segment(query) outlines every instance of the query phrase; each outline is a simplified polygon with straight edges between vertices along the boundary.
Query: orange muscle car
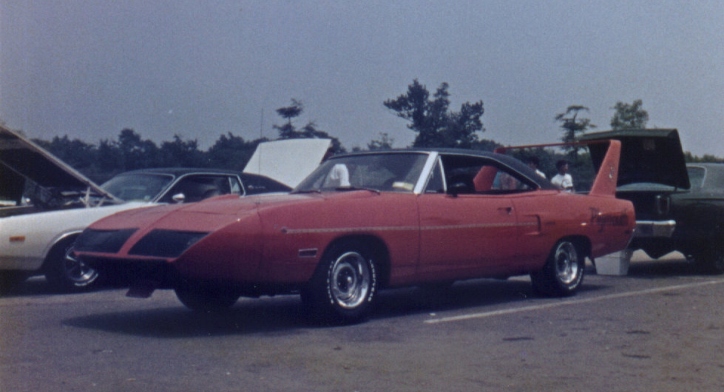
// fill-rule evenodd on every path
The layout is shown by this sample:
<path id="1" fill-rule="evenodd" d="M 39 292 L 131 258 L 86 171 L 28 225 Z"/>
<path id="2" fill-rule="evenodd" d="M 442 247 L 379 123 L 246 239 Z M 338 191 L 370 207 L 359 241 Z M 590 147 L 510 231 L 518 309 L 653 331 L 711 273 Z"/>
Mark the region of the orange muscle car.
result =
<path id="1" fill-rule="evenodd" d="M 218 310 L 232 306 L 239 297 L 299 293 L 308 312 L 316 319 L 345 323 L 359 321 L 368 315 L 381 288 L 429 284 L 446 284 L 465 279 L 530 274 L 536 293 L 563 296 L 573 294 L 582 284 L 585 257 L 593 258 L 626 248 L 636 222 L 632 203 L 615 198 L 620 143 L 612 140 L 592 188 L 587 195 L 562 192 L 523 163 L 507 155 L 464 150 L 395 150 L 352 153 L 327 159 L 289 194 L 246 197 L 221 196 L 190 205 L 170 205 L 120 213 L 92 224 L 77 240 L 74 254 L 96 269 L 125 276 L 130 283 L 129 295 L 147 297 L 157 288 L 173 288 L 182 303 L 194 310 Z"/>

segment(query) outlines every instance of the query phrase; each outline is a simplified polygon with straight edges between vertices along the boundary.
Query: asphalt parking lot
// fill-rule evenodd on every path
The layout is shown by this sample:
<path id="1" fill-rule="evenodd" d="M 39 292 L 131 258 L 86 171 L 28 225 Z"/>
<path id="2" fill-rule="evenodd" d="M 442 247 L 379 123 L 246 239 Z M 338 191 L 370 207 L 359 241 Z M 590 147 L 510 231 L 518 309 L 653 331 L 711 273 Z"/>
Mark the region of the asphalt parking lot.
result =
<path id="1" fill-rule="evenodd" d="M 724 391 L 724 320 L 719 303 L 724 294 L 724 277 L 697 274 L 678 254 L 656 262 L 637 255 L 626 277 L 587 274 L 581 291 L 576 296 L 562 299 L 533 297 L 528 278 L 458 282 L 442 296 L 425 296 L 416 288 L 384 291 L 372 319 L 362 324 L 340 327 L 320 327 L 309 323 L 301 312 L 297 296 L 240 300 L 227 315 L 196 314 L 184 308 L 170 291 L 158 291 L 148 300 L 126 298 L 122 289 L 111 289 L 77 295 L 62 295 L 48 292 L 42 279 L 33 279 L 13 293 L 0 299 L 0 391 L 182 391 L 289 391 L 460 391 L 464 390 L 555 391 L 605 390 L 610 391 Z"/>

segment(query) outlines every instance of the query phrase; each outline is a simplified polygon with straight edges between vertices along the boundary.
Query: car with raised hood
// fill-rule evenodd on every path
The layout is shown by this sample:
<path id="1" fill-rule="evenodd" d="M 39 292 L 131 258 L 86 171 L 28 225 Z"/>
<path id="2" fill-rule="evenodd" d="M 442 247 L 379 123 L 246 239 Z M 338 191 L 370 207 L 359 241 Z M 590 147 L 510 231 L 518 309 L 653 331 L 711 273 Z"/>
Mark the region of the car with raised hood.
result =
<path id="1" fill-rule="evenodd" d="M 29 276 L 43 274 L 56 289 L 67 291 L 87 290 L 97 284 L 99 275 L 96 271 L 69 255 L 68 251 L 78 235 L 90 224 L 96 220 L 123 210 L 148 207 L 160 203 L 190 203 L 221 194 L 248 195 L 273 192 L 287 192 L 311 170 L 284 179 L 292 184 L 283 183 L 265 176 L 261 167 L 242 173 L 221 170 L 177 168 L 137 170 L 120 174 L 99 186 L 45 150 L 16 132 L 0 126 L 0 200 L 4 201 L 0 207 L 0 291 L 7 291 Z M 300 172 L 299 165 L 319 164 L 330 143 L 326 138 L 297 144 L 281 143 L 287 146 L 283 156 L 285 163 L 296 156 L 301 164 L 288 167 L 295 173 Z M 264 143 L 265 159 L 255 158 L 259 162 L 269 162 L 265 167 L 274 167 L 276 163 L 274 142 Z"/>
<path id="2" fill-rule="evenodd" d="M 610 141 L 604 164 L 588 196 L 562 192 L 523 163 L 508 155 L 466 150 L 433 150 L 417 149 L 360 152 L 330 157 L 287 195 L 242 198 L 232 195 L 207 200 L 191 205 L 166 205 L 140 211 L 126 211 L 93 223 L 78 239 L 73 254 L 94 268 L 129 278 L 129 296 L 148 297 L 158 288 L 174 289 L 179 300 L 190 309 L 208 311 L 230 308 L 240 296 L 257 297 L 261 295 L 300 294 L 308 314 L 323 322 L 348 323 L 363 320 L 370 312 L 381 288 L 416 285 L 443 286 L 458 280 L 531 274 L 534 291 L 547 295 L 565 296 L 573 294 L 582 284 L 585 257 L 595 257 L 625 248 L 632 234 L 635 216 L 631 202 L 614 198 L 620 142 Z"/>
<path id="3" fill-rule="evenodd" d="M 616 139 L 622 142 L 622 152 L 617 197 L 633 201 L 636 211 L 636 230 L 629 249 L 634 250 L 640 249 L 654 259 L 675 251 L 683 253 L 689 261 L 696 263 L 703 272 L 724 274 L 724 165 L 713 163 L 686 163 L 677 129 L 636 129 L 599 132 L 585 135 L 580 139 L 586 141 Z M 591 151 L 594 166 L 599 163 L 604 152 L 593 147 Z"/>

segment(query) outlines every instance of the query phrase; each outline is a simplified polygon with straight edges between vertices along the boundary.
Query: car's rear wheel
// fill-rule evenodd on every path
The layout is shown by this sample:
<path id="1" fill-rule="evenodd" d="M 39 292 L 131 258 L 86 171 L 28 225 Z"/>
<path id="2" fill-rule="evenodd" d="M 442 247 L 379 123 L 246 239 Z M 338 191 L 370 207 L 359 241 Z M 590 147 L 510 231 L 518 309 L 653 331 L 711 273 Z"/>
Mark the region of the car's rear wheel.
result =
<path id="1" fill-rule="evenodd" d="M 720 274 L 724 273 L 724 246 L 720 243 L 711 243 L 705 247 L 705 248 L 699 255 L 695 257 L 695 261 L 702 271 L 709 274 Z"/>
<path id="2" fill-rule="evenodd" d="M 190 309 L 195 311 L 204 312 L 219 312 L 227 310 L 235 304 L 238 300 L 239 294 L 233 291 L 209 286 L 184 286 L 175 288 L 175 293 L 180 302 Z"/>
<path id="3" fill-rule="evenodd" d="M 377 270 L 368 247 L 359 241 L 347 241 L 335 245 L 326 252 L 312 279 L 302 293 L 302 300 L 309 313 L 315 320 L 327 323 L 342 324 L 354 323 L 364 320 L 370 313 L 376 293 L 378 282 Z"/>
<path id="4" fill-rule="evenodd" d="M 557 242 L 550 254 L 543 269 L 530 274 L 534 291 L 539 294 L 550 296 L 568 296 L 574 294 L 583 281 L 584 268 L 585 258 L 583 253 L 576 243 L 568 239 L 564 239 Z"/>
<path id="5" fill-rule="evenodd" d="M 54 289 L 65 292 L 77 292 L 89 290 L 93 288 L 99 284 L 99 273 L 88 265 L 74 257 L 71 250 L 75 240 L 71 239 L 58 244 L 52 249 L 48 256 L 45 266 L 45 276 L 48 282 Z"/>

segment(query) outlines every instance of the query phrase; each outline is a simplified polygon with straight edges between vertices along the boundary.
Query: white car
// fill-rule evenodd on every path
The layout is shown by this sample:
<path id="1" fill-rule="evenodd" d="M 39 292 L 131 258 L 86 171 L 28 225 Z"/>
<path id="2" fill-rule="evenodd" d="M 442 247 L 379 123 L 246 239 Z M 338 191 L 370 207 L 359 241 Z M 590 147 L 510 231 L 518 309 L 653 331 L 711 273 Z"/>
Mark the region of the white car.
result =
<path id="1" fill-rule="evenodd" d="M 159 203 L 193 202 L 217 195 L 233 193 L 241 195 L 288 191 L 312 169 L 298 169 L 312 162 L 316 168 L 330 145 L 329 139 L 320 139 L 261 143 L 270 152 L 276 151 L 270 145 L 286 145 L 282 160 L 300 177 L 286 177 L 283 183 L 264 176 L 263 165 L 278 171 L 277 164 L 264 164 L 259 162 L 278 162 L 272 153 L 264 154 L 264 159 L 256 158 L 255 171 L 247 170 L 243 173 L 222 170 L 173 168 L 140 170 L 119 174 L 100 187 L 40 147 L 13 131 L 0 127 L 0 233 L 0 292 L 5 292 L 29 276 L 42 274 L 59 291 L 77 291 L 89 289 L 99 282 L 99 273 L 69 256 L 68 251 L 79 234 L 89 225 L 97 220 L 123 210 L 146 207 Z M 289 164 L 289 156 L 296 156 L 303 164 Z"/>

